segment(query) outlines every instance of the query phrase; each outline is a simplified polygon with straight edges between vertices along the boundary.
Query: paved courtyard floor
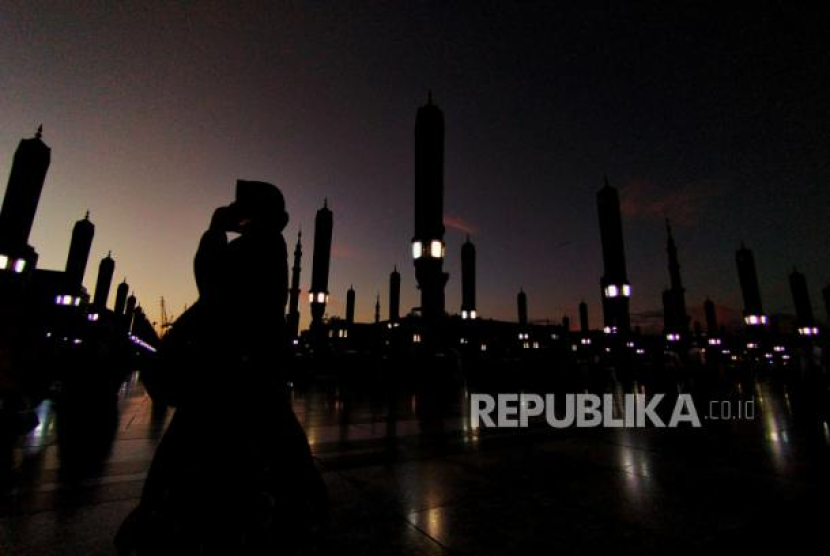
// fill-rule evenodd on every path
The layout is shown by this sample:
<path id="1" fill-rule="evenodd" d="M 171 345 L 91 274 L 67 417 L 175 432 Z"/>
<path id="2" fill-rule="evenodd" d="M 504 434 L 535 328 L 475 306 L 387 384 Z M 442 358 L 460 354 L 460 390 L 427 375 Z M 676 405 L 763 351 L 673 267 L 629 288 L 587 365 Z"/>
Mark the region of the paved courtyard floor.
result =
<path id="1" fill-rule="evenodd" d="M 295 394 L 294 409 L 304 426 L 332 500 L 332 553 L 346 555 L 406 555 L 599 554 L 659 554 L 722 551 L 768 553 L 826 544 L 830 499 L 830 434 L 825 414 L 807 406 L 798 395 L 777 384 L 755 383 L 756 416 L 751 420 L 705 423 L 701 429 L 548 429 L 484 431 L 471 429 L 463 402 L 455 411 L 423 411 L 424 397 L 411 394 L 383 404 L 367 396 L 323 388 Z M 61 428 L 48 402 L 40 407 L 41 424 L 14 448 L 12 485 L 0 504 L 0 555 L 114 555 L 112 539 L 123 518 L 136 505 L 150 461 L 172 410 L 156 409 L 135 377 L 121 389 L 113 435 L 91 429 L 70 441 L 61 438 Z"/>

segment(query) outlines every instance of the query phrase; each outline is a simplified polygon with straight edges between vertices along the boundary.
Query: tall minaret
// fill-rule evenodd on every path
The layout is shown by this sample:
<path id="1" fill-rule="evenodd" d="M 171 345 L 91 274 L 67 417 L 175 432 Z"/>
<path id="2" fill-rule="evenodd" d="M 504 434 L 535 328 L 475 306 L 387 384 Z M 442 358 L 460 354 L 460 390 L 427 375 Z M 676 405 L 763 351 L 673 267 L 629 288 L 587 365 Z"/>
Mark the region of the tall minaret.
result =
<path id="1" fill-rule="evenodd" d="M 418 285 L 421 292 L 421 312 L 426 321 L 434 321 L 444 316 L 445 312 L 444 288 L 449 275 L 443 272 L 443 261 L 445 253 L 443 214 L 444 123 L 443 112 L 433 103 L 431 93 L 426 104 L 417 110 L 415 129 L 415 231 L 413 239 L 413 254 Z"/>
<path id="2" fill-rule="evenodd" d="M 117 315 L 123 315 L 125 311 L 126 307 L 127 297 L 129 293 L 129 286 L 127 283 L 125 278 L 117 287 L 116 292 L 116 296 L 114 308 L 114 313 Z"/>
<path id="3" fill-rule="evenodd" d="M 589 326 L 588 308 L 586 303 L 584 300 L 580 302 L 579 306 L 580 326 L 580 330 L 583 335 L 588 335 L 590 331 Z"/>
<path id="4" fill-rule="evenodd" d="M 796 312 L 796 317 L 799 335 L 808 336 L 812 336 L 817 334 L 818 330 L 815 324 L 814 317 L 805 276 L 801 273 L 794 269 L 789 278 L 790 285 Z"/>
<path id="5" fill-rule="evenodd" d="M 400 317 L 400 296 L 401 278 L 396 266 L 395 266 L 390 274 L 389 283 L 389 321 L 394 322 L 398 321 Z"/>
<path id="6" fill-rule="evenodd" d="M 605 178 L 605 186 L 597 193 L 597 198 L 604 267 L 604 272 L 601 281 L 605 330 L 610 333 L 625 333 L 629 331 L 630 327 L 629 305 L 631 290 L 627 277 L 620 208 L 618 191 L 610 186 L 607 178 Z"/>
<path id="7" fill-rule="evenodd" d="M 380 294 L 378 293 L 376 297 L 375 314 L 375 322 L 377 325 L 380 321 L 381 308 L 380 301 Z"/>
<path id="8" fill-rule="evenodd" d="M 346 322 L 350 325 L 354 323 L 356 296 L 355 291 L 351 285 L 347 292 L 346 301 Z"/>
<path id="9" fill-rule="evenodd" d="M 28 243 L 36 212 L 51 158 L 51 150 L 42 140 L 42 126 L 40 126 L 34 138 L 21 140 L 14 156 L 5 196 L 0 214 L 0 255 L 5 257 L 6 264 L 16 272 L 22 272 L 27 267 L 34 267 L 37 257 L 35 251 Z"/>
<path id="10" fill-rule="evenodd" d="M 313 257 L 312 279 L 309 297 L 311 304 L 312 328 L 321 325 L 328 299 L 328 284 L 333 226 L 333 219 L 332 212 L 327 206 L 327 199 L 322 208 L 317 211 L 315 222 L 315 231 Z"/>
<path id="11" fill-rule="evenodd" d="M 527 302 L 527 297 L 523 289 L 521 289 L 517 296 L 518 321 L 520 325 L 527 325 L 528 321 Z"/>
<path id="12" fill-rule="evenodd" d="M 676 245 L 672 233 L 670 222 L 666 219 L 668 265 L 670 280 L 670 288 L 664 291 L 663 295 L 664 309 L 664 326 L 666 334 L 675 341 L 688 333 L 689 318 L 687 314 L 685 300 L 685 290 L 682 283 Z"/>
<path id="13" fill-rule="evenodd" d="M 477 316 L 476 303 L 476 253 L 474 245 L 472 244 L 468 235 L 466 240 L 461 249 L 462 298 L 461 313 L 462 319 L 475 319 Z"/>
<path id="14" fill-rule="evenodd" d="M 111 251 L 106 257 L 102 259 L 99 265 L 99 269 L 93 301 L 93 305 L 100 309 L 105 309 L 109 295 L 110 290 L 115 267 L 115 263 L 111 256 Z"/>
<path id="15" fill-rule="evenodd" d="M 715 306 L 711 299 L 707 298 L 704 303 L 704 310 L 706 322 L 707 329 L 707 333 L 711 336 L 718 334 L 718 325 L 716 315 Z"/>
<path id="16" fill-rule="evenodd" d="M 71 241 L 65 270 L 68 282 L 74 287 L 81 287 L 85 272 L 94 235 L 95 227 L 89 219 L 89 211 L 87 211 L 84 219 L 77 221 L 73 229 Z"/>
<path id="17" fill-rule="evenodd" d="M 297 241 L 294 252 L 294 257 L 292 271 L 291 285 L 289 291 L 289 309 L 287 315 L 287 320 L 288 330 L 291 338 L 297 338 L 299 333 L 299 322 L 300 318 L 299 309 L 300 283 L 302 248 L 301 239 L 302 235 L 301 230 L 298 232 Z"/>
<path id="18" fill-rule="evenodd" d="M 768 321 L 767 317 L 763 312 L 762 304 L 754 259 L 752 251 L 746 248 L 742 243 L 740 248 L 736 253 L 736 260 L 741 288 L 744 302 L 744 321 L 749 326 L 761 326 L 766 325 Z"/>
<path id="19" fill-rule="evenodd" d="M 135 312 L 135 307 L 137 302 L 134 293 L 131 293 L 127 298 L 127 303 L 124 307 L 124 316 L 126 314 L 128 326 L 132 321 L 133 315 Z"/>

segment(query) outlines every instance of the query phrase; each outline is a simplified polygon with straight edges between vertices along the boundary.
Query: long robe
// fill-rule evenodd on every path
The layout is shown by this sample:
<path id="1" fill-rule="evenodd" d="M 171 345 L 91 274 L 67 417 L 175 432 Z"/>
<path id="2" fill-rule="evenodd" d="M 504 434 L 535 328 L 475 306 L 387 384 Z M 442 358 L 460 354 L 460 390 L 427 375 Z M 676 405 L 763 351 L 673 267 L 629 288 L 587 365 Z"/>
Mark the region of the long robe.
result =
<path id="1" fill-rule="evenodd" d="M 287 336 L 284 315 L 288 289 L 287 250 L 280 230 L 263 226 L 251 228 L 229 243 L 224 232 L 209 229 L 203 236 L 193 265 L 199 292 L 199 349 L 187 371 L 188 383 L 177 403 L 176 413 L 158 448 L 146 482 L 140 506 L 126 522 L 116 542 L 121 547 L 137 546 L 139 554 L 230 554 L 292 553 L 309 542 L 325 513 L 326 495 L 322 480 L 314 465 L 307 439 L 291 408 L 285 386 Z"/>

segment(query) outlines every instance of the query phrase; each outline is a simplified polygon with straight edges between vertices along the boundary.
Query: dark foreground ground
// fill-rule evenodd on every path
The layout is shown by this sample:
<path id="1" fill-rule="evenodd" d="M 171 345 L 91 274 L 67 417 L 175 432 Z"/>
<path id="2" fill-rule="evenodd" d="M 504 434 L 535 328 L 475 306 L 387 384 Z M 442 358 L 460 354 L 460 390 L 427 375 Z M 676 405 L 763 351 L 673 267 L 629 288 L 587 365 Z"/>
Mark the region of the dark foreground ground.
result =
<path id="1" fill-rule="evenodd" d="M 386 554 L 638 554 L 701 553 L 716 550 L 763 553 L 826 545 L 830 514 L 830 433 L 825 414 L 804 401 L 812 396 L 772 382 L 750 384 L 758 411 L 754 420 L 707 424 L 703 429 L 550 430 L 546 427 L 523 431 L 471 431 L 462 393 L 456 402 L 400 394 L 392 400 L 321 387 L 294 397 L 295 410 L 304 425 L 332 498 L 332 552 L 341 555 Z M 136 505 L 152 455 L 172 411 L 155 408 L 135 377 L 122 388 L 116 408 L 103 408 L 93 420 L 61 421 L 47 402 L 40 409 L 41 424 L 13 450 L 11 487 L 0 506 L 0 555 L 113 555 L 112 537 L 125 515 Z"/>

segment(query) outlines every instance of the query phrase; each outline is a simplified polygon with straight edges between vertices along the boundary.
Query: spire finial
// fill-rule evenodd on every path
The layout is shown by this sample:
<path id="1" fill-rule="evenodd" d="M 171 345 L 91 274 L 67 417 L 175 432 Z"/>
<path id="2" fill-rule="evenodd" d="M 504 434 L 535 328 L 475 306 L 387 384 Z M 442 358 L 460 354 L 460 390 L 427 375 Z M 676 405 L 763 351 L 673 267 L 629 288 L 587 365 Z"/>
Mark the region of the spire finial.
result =
<path id="1" fill-rule="evenodd" d="M 327 198 L 328 197 L 324 198 L 324 207 L 322 208 L 328 208 L 327 205 Z"/>
<path id="2" fill-rule="evenodd" d="M 396 263 L 393 267 L 393 272 L 397 272 L 397 266 Z"/>
<path id="3" fill-rule="evenodd" d="M 431 88 L 429 91 L 428 89 L 428 94 L 427 105 L 431 105 L 430 106 L 434 104 L 433 99 L 433 94 Z"/>
<path id="4" fill-rule="evenodd" d="M 112 252 L 113 251 L 109 250 L 108 253 L 107 257 L 110 258 L 111 258 Z"/>
<path id="5" fill-rule="evenodd" d="M 85 220 L 89 220 L 90 215 L 90 211 L 88 209 L 85 214 Z"/>
<path id="6" fill-rule="evenodd" d="M 43 128 L 42 124 L 40 124 L 37 129 L 36 135 L 34 136 L 38 139 L 41 139 L 42 137 Z"/>
<path id="7" fill-rule="evenodd" d="M 610 185 L 609 180 L 607 174 L 605 174 L 604 177 L 604 185 L 606 188 L 610 188 Z"/>

